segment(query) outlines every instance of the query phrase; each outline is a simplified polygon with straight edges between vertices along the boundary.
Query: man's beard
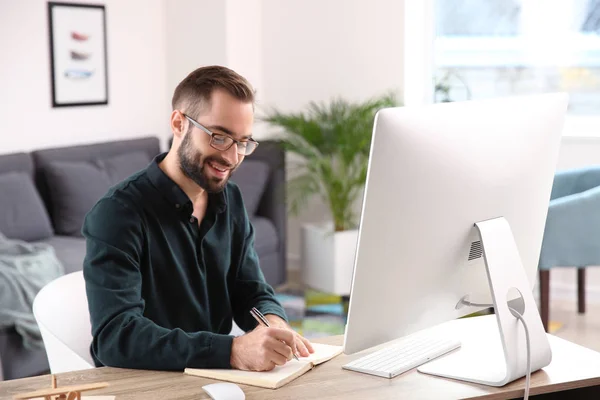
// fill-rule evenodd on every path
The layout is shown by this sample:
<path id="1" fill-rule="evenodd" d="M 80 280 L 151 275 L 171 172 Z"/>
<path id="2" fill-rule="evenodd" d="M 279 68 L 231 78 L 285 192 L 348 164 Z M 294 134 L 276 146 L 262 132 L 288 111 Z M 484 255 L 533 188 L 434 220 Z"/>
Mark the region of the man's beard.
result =
<path id="1" fill-rule="evenodd" d="M 178 155 L 180 168 L 184 174 L 198 185 L 209 193 L 217 193 L 222 191 L 225 187 L 233 170 L 233 166 L 220 157 L 213 156 L 207 157 L 203 157 L 201 153 L 193 148 L 191 141 L 191 136 L 188 132 L 184 137 L 178 151 Z M 205 167 L 209 162 L 213 162 L 229 168 L 228 174 L 225 178 L 209 177 Z"/>

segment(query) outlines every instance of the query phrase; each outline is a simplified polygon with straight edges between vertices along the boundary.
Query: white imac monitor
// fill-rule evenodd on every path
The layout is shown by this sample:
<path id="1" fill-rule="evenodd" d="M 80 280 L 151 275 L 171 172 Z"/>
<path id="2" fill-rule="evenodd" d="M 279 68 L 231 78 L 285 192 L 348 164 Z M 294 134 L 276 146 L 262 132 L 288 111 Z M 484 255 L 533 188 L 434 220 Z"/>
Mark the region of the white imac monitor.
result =
<path id="1" fill-rule="evenodd" d="M 343 352 L 351 354 L 478 311 L 485 307 L 455 307 L 466 296 L 472 303 L 494 304 L 507 364 L 506 377 L 472 376 L 448 373 L 449 365 L 437 375 L 499 386 L 524 375 L 524 344 L 523 331 L 509 309 L 506 301 L 509 290 L 518 289 L 524 301 L 524 315 L 532 335 L 532 370 L 542 368 L 550 362 L 551 353 L 533 296 L 536 273 L 568 99 L 567 94 L 551 94 L 384 109 L 376 115 L 361 217 Z M 482 366 L 475 361 L 472 366 L 480 371 Z"/>

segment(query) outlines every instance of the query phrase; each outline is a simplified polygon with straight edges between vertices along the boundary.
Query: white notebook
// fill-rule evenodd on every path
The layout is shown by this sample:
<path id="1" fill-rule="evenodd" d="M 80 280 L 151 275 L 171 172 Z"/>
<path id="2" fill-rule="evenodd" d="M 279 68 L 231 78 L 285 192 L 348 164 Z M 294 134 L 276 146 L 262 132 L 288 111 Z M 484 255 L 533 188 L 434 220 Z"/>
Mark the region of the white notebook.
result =
<path id="1" fill-rule="evenodd" d="M 276 366 L 273 370 L 262 372 L 237 370 L 233 369 L 203 369 L 185 368 L 184 373 L 191 375 L 207 378 L 274 389 L 278 388 L 286 384 L 307 372 L 317 365 L 326 362 L 340 354 L 343 350 L 342 346 L 337 346 L 315 343 L 311 343 L 314 349 L 314 353 L 307 357 L 299 357 L 299 361 L 293 359 L 282 366 Z"/>

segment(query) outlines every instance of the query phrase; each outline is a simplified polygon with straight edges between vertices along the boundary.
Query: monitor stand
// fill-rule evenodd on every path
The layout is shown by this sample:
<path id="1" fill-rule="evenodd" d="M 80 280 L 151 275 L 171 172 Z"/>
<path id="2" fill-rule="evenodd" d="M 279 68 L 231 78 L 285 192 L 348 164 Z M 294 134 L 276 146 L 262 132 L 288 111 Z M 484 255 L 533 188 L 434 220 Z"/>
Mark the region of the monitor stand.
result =
<path id="1" fill-rule="evenodd" d="M 551 349 L 532 292 L 531 287 L 526 276 L 510 226 L 505 218 L 500 217 L 476 223 L 483 246 L 483 254 L 487 272 L 501 345 L 485 334 L 485 329 L 479 330 L 481 335 L 475 335 L 480 342 L 478 346 L 471 347 L 476 351 L 469 351 L 464 342 L 461 350 L 427 363 L 418 368 L 418 372 L 492 386 L 501 386 L 525 376 L 527 372 L 527 348 L 524 328 L 508 307 L 507 297 L 517 289 L 521 296 L 524 310 L 520 310 L 529 330 L 531 347 L 531 373 L 548 365 L 552 359 Z"/>

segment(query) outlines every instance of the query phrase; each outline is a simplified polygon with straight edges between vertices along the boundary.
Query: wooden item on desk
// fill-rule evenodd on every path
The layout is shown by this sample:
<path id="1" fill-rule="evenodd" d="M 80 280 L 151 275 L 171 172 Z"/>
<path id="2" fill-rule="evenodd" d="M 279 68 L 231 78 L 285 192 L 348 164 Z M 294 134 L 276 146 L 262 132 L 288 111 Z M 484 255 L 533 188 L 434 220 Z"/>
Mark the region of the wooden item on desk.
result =
<path id="1" fill-rule="evenodd" d="M 273 370 L 264 372 L 237 370 L 233 369 L 200 369 L 186 368 L 184 373 L 205 378 L 208 378 L 261 387 L 272 389 L 278 388 L 301 376 L 315 367 L 315 366 L 330 360 L 343 352 L 342 346 L 336 346 L 324 344 L 313 343 L 314 353 L 305 358 L 288 361 L 284 366 L 276 366 Z"/>
<path id="2" fill-rule="evenodd" d="M 27 399 L 43 398 L 46 400 L 81 400 L 81 392 L 104 388 L 110 385 L 106 382 L 69 386 L 58 388 L 56 378 L 54 374 L 51 377 L 51 388 L 39 390 L 17 395 L 13 398 L 22 400 Z"/>

